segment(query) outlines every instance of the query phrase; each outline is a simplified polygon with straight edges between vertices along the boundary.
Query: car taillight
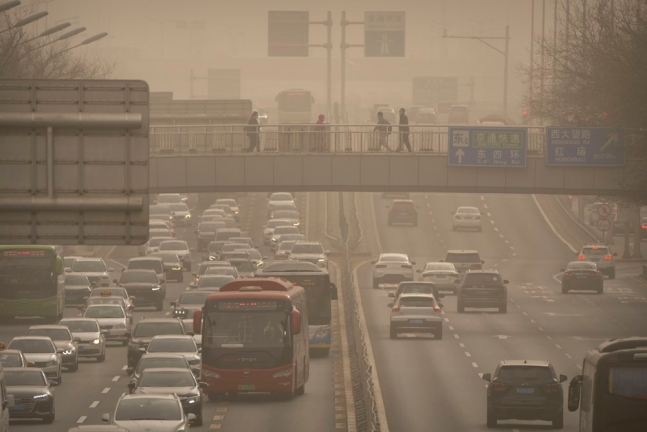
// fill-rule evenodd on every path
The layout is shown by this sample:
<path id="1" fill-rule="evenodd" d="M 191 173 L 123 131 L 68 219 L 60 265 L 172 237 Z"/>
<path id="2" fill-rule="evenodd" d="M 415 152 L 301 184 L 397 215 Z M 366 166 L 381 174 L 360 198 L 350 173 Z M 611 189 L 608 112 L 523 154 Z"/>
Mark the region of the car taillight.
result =
<path id="1" fill-rule="evenodd" d="M 605 260 L 612 260 L 612 257 L 614 257 L 610 254 L 606 255 L 604 257 Z"/>
<path id="2" fill-rule="evenodd" d="M 378 264 L 374 267 L 377 268 L 386 268 L 387 266 L 383 264 Z"/>
<path id="3" fill-rule="evenodd" d="M 412 265 L 410 264 L 402 264 L 401 267 L 404 268 L 408 268 L 408 269 L 412 268 Z"/>
<path id="4" fill-rule="evenodd" d="M 545 391 L 547 392 L 551 392 L 558 391 L 560 388 L 561 384 L 559 383 L 549 383 L 551 384 L 546 384 L 543 386 Z"/>
<path id="5" fill-rule="evenodd" d="M 496 382 L 492 381 L 490 384 L 490 388 L 494 391 L 499 391 L 506 390 L 508 386 L 507 384 Z"/>
<path id="6" fill-rule="evenodd" d="M 582 254 L 581 253 L 578 257 L 578 260 L 586 260 L 586 256 Z"/>
<path id="7" fill-rule="evenodd" d="M 436 306 L 434 306 L 434 312 L 439 313 L 443 312 L 442 311 L 442 309 L 440 307 Z"/>
<path id="8" fill-rule="evenodd" d="M 392 312 L 399 312 L 401 307 L 401 304 L 399 300 L 394 306 L 392 309 Z"/>
<path id="9" fill-rule="evenodd" d="M 571 273 L 566 272 L 566 273 L 563 274 L 563 278 L 569 278 L 573 276 Z"/>
<path id="10" fill-rule="evenodd" d="M 455 219 L 461 220 L 461 216 L 459 215 L 455 215 Z"/>

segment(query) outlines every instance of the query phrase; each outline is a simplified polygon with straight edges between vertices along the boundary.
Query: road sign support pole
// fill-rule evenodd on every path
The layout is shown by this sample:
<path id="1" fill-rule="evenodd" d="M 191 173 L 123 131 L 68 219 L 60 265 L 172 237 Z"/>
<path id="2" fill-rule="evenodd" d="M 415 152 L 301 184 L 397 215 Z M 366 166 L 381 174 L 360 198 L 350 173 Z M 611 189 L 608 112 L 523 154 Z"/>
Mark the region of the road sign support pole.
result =
<path id="1" fill-rule="evenodd" d="M 491 37 L 469 36 L 450 36 L 445 33 L 442 38 L 469 39 L 478 40 L 501 54 L 504 55 L 504 79 L 503 102 L 503 112 L 504 116 L 507 116 L 508 81 L 508 69 L 509 47 L 509 26 L 506 26 L 506 32 L 504 37 Z M 503 51 L 486 41 L 487 40 L 505 40 L 505 47 Z"/>
<path id="2" fill-rule="evenodd" d="M 51 127 L 47 127 L 46 140 L 46 145 L 47 187 L 47 195 L 51 200 L 54 196 L 54 153 L 53 132 L 53 128 Z"/>
<path id="3" fill-rule="evenodd" d="M 194 96 L 194 70 L 192 67 L 190 70 L 190 74 L 189 81 L 190 79 L 189 98 L 191 100 L 193 100 Z"/>
<path id="4" fill-rule="evenodd" d="M 341 33 L 341 41 L 340 45 L 341 51 L 341 81 L 340 85 L 341 89 L 341 112 L 342 122 L 346 122 L 347 119 L 346 110 L 346 49 L 354 47 L 364 47 L 364 44 L 350 44 L 346 43 L 346 27 L 349 25 L 364 25 L 364 21 L 350 21 L 346 20 L 346 12 L 342 10 L 341 21 L 340 23 L 342 28 Z"/>
<path id="5" fill-rule="evenodd" d="M 327 11 L 327 19 L 324 21 L 310 21 L 308 25 L 320 24 L 325 25 L 327 29 L 327 40 L 325 44 L 309 44 L 308 47 L 314 47 L 325 48 L 327 51 L 327 83 L 326 92 L 327 110 L 326 114 L 327 118 L 330 118 L 331 112 L 331 97 L 332 93 L 331 86 L 332 62 L 332 27 L 333 23 L 332 18 L 332 11 Z"/>

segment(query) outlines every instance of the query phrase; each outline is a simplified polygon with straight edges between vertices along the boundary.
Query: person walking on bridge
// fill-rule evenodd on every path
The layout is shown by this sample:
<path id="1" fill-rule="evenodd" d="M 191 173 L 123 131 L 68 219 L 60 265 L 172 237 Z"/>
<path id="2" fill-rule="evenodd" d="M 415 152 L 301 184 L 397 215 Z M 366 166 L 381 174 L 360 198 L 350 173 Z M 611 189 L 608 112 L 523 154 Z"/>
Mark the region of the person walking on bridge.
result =
<path id="1" fill-rule="evenodd" d="M 249 141 L 249 146 L 247 150 L 249 152 L 254 152 L 254 148 L 260 153 L 259 135 L 259 131 L 258 112 L 254 110 L 248 122 L 248 126 L 245 127 L 245 131 L 248 137 Z"/>
<path id="2" fill-rule="evenodd" d="M 389 122 L 385 119 L 383 114 L 380 110 L 377 114 L 377 124 L 373 131 L 378 133 L 378 139 L 379 147 L 374 150 L 379 151 L 382 147 L 386 147 L 387 151 L 392 152 L 388 144 L 388 138 L 391 131 L 391 126 Z"/>
<path id="3" fill-rule="evenodd" d="M 409 126 L 408 118 L 405 114 L 405 109 L 401 108 L 399 111 L 399 142 L 397 147 L 396 152 L 400 152 L 403 150 L 402 145 L 404 144 L 407 148 L 409 152 L 413 152 L 409 140 L 409 134 L 410 130 Z"/>

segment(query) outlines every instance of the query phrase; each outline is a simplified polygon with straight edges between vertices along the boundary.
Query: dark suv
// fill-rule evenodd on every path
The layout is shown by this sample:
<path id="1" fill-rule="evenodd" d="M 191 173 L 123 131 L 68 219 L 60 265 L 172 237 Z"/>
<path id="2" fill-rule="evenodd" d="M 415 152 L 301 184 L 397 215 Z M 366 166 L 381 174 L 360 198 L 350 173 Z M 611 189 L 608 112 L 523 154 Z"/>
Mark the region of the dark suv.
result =
<path id="1" fill-rule="evenodd" d="M 457 293 L 457 309 L 459 313 L 464 313 L 465 307 L 482 308 L 498 308 L 500 313 L 507 313 L 507 289 L 505 285 L 509 282 L 503 279 L 499 273 L 495 271 L 468 271 L 463 281 L 459 286 Z"/>
<path id="2" fill-rule="evenodd" d="M 130 336 L 130 340 L 127 350 L 127 363 L 128 367 L 135 367 L 146 350 L 152 338 L 158 335 L 184 335 L 188 334 L 193 335 L 193 332 L 186 332 L 181 320 L 176 318 L 160 318 L 146 319 L 142 318 L 135 326 Z"/>
<path id="3" fill-rule="evenodd" d="M 568 379 L 565 375 L 557 376 L 553 367 L 549 361 L 525 360 L 505 360 L 500 362 L 493 376 L 489 373 L 483 374 L 482 378 L 490 383 L 487 387 L 487 428 L 497 427 L 497 421 L 510 419 L 521 420 L 538 420 L 551 421 L 553 429 L 563 429 L 563 389 L 561 384 Z"/>
<path id="4" fill-rule="evenodd" d="M 412 200 L 404 200 L 394 199 L 392 206 L 386 206 L 389 208 L 388 217 L 388 226 L 398 223 L 406 223 L 411 224 L 416 227 L 418 223 L 418 214 L 415 206 Z"/>

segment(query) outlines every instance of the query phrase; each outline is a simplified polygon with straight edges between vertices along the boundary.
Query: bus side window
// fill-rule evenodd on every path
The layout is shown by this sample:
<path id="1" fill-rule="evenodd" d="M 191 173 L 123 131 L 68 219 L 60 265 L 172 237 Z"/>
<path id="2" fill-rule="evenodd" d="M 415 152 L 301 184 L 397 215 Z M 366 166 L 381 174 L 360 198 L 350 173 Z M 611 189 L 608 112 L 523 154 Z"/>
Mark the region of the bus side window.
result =
<path id="1" fill-rule="evenodd" d="M 336 284 L 332 283 L 330 283 L 330 299 L 333 300 L 338 300 L 338 294 Z"/>
<path id="2" fill-rule="evenodd" d="M 63 261 L 61 257 L 59 256 L 57 256 L 56 261 L 56 267 L 57 275 L 59 275 L 63 274 Z"/>
<path id="3" fill-rule="evenodd" d="M 581 392 L 582 387 L 583 375 L 576 375 L 571 381 L 569 385 L 568 396 L 568 407 L 569 411 L 573 412 L 577 411 L 580 406 Z"/>

